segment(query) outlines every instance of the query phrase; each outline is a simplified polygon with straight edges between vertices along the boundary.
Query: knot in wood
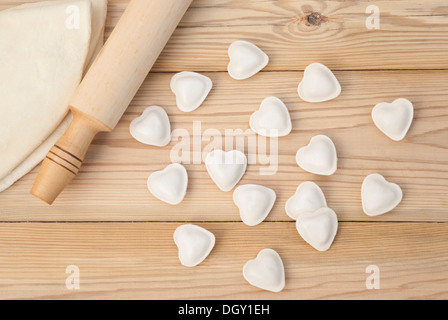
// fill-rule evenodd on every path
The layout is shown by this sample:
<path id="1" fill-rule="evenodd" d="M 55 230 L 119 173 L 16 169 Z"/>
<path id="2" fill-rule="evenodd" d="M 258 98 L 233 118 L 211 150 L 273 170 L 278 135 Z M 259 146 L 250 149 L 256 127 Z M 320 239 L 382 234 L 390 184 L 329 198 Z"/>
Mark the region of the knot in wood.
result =
<path id="1" fill-rule="evenodd" d="M 311 25 L 318 26 L 320 25 L 323 20 L 324 22 L 324 18 L 320 13 L 316 12 L 312 12 L 314 13 L 310 13 L 307 18 L 307 22 Z"/>

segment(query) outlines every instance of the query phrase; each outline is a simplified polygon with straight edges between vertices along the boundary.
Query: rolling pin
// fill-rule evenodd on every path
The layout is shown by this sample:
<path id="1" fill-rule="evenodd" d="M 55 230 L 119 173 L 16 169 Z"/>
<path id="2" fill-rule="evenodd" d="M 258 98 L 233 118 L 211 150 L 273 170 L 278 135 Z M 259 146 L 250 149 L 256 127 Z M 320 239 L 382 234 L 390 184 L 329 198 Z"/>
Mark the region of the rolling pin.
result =
<path id="1" fill-rule="evenodd" d="M 70 102 L 70 109 L 74 117 L 72 123 L 63 136 L 50 151 L 44 160 L 31 192 L 35 196 L 51 205 L 59 195 L 78 173 L 90 145 L 97 133 L 102 132 L 109 132 L 113 130 L 129 105 L 193 0 L 132 0 L 98 56 L 79 86 Z"/>

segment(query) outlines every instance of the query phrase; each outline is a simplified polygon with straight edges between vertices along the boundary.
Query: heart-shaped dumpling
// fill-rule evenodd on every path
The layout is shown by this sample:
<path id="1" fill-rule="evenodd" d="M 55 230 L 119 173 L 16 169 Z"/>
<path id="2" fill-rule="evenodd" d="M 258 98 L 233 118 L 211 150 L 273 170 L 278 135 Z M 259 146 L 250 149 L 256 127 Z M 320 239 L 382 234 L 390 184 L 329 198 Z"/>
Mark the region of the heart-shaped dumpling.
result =
<path id="1" fill-rule="evenodd" d="M 312 182 L 307 181 L 300 184 L 295 193 L 292 197 L 288 199 L 285 208 L 287 215 L 296 221 L 300 214 L 307 212 L 314 212 L 321 208 L 327 207 L 327 203 L 324 195 L 320 187 L 316 184 Z"/>
<path id="2" fill-rule="evenodd" d="M 239 182 L 245 173 L 247 168 L 247 159 L 244 153 L 237 150 L 234 150 L 227 152 L 220 150 L 214 150 L 207 155 L 205 162 L 208 173 L 217 186 L 223 191 L 227 192 L 233 189 L 235 185 Z"/>
<path id="3" fill-rule="evenodd" d="M 341 87 L 337 79 L 331 70 L 324 65 L 318 63 L 314 63 L 306 67 L 303 78 L 298 88 L 298 92 L 301 99 L 308 102 L 322 102 L 331 100 L 339 96 L 341 92 Z"/>
<path id="4" fill-rule="evenodd" d="M 292 125 L 289 112 L 285 104 L 279 99 L 275 97 L 269 97 L 264 99 L 258 111 L 252 114 L 250 121 L 250 126 L 253 131 L 263 136 L 270 137 L 280 137 L 288 135 L 292 129 Z"/>
<path id="5" fill-rule="evenodd" d="M 188 182 L 188 175 L 186 169 L 180 164 L 176 163 L 168 166 L 164 169 L 153 173 L 149 176 L 147 184 L 149 191 L 158 199 L 172 205 L 176 205 L 182 202 L 186 194 Z"/>
<path id="6" fill-rule="evenodd" d="M 333 242 L 338 229 L 338 219 L 336 214 L 331 208 L 321 208 L 314 212 L 308 212 L 300 214 L 297 219 L 296 226 L 299 233 L 304 240 L 314 248 L 319 251 L 327 251 Z"/>
<path id="7" fill-rule="evenodd" d="M 371 174 L 364 179 L 361 192 L 363 211 L 369 216 L 377 216 L 388 212 L 394 209 L 402 200 L 402 189 L 396 184 L 388 182 L 381 174 Z"/>
<path id="8" fill-rule="evenodd" d="M 239 209 L 241 218 L 244 223 L 249 226 L 254 226 L 263 222 L 270 212 L 276 200 L 276 194 L 274 190 L 260 185 L 248 184 L 247 185 L 243 185 L 236 188 L 233 194 L 233 198 L 234 202 Z"/>
<path id="9" fill-rule="evenodd" d="M 335 146 L 332 140 L 328 137 L 324 135 L 319 135 L 312 138 L 309 144 L 298 151 L 296 157 L 297 164 L 303 169 L 308 172 L 320 175 L 332 175 L 337 169 L 337 162 L 338 160 Z"/>
<path id="10" fill-rule="evenodd" d="M 228 53 L 230 60 L 228 67 L 228 72 L 231 77 L 236 80 L 242 80 L 247 79 L 251 77 L 263 69 L 269 62 L 269 57 L 259 48 L 255 45 L 249 42 L 245 41 L 236 41 L 231 44 L 229 48 Z"/>
<path id="11" fill-rule="evenodd" d="M 187 267 L 192 267 L 196 266 L 206 259 L 212 250 L 215 244 L 215 236 L 207 230 L 198 226 L 190 224 L 186 224 L 177 228 L 174 233 L 174 241 L 178 248 L 180 263 Z"/>
<path id="12" fill-rule="evenodd" d="M 412 103 L 408 100 L 403 98 L 400 98 L 391 103 L 380 103 L 375 106 L 372 111 L 372 118 L 376 126 L 388 137 L 395 141 L 400 141 L 405 137 L 412 123 L 414 114 L 414 108 Z"/>
<path id="13" fill-rule="evenodd" d="M 285 274 L 283 262 L 279 254 L 275 251 L 271 249 L 264 249 L 259 252 L 256 259 L 248 261 L 243 268 L 243 274 L 245 279 L 252 285 L 261 289 L 277 293 L 278 292 L 282 291 L 285 286 Z"/>
<path id="14" fill-rule="evenodd" d="M 146 145 L 161 146 L 166 146 L 171 140 L 171 128 L 168 116 L 164 109 L 158 106 L 151 106 L 146 109 L 141 116 L 132 121 L 130 127 L 130 133 L 136 140 Z"/>
<path id="15" fill-rule="evenodd" d="M 171 81 L 171 91 L 175 94 L 176 98 L 176 102 L 179 109 L 184 112 L 191 112 L 198 108 L 205 100 L 209 94 L 213 86 L 212 80 L 205 76 L 198 73 L 185 71 L 174 75 Z"/>

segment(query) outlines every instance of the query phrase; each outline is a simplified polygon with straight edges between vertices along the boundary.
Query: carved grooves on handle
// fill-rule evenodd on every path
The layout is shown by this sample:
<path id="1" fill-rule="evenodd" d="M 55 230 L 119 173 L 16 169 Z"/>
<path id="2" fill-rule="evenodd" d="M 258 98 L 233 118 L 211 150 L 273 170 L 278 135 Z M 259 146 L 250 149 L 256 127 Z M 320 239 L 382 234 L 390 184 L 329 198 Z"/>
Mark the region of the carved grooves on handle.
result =
<path id="1" fill-rule="evenodd" d="M 65 150 L 61 147 L 57 145 L 54 146 L 54 147 L 65 153 L 69 155 L 73 158 L 78 162 L 79 162 L 79 167 L 81 166 L 83 161 L 71 153 Z"/>
<path id="2" fill-rule="evenodd" d="M 61 167 L 75 175 L 78 173 L 82 165 L 82 160 L 77 157 L 63 148 L 57 145 L 55 145 L 46 156 L 47 159 L 55 163 Z"/>

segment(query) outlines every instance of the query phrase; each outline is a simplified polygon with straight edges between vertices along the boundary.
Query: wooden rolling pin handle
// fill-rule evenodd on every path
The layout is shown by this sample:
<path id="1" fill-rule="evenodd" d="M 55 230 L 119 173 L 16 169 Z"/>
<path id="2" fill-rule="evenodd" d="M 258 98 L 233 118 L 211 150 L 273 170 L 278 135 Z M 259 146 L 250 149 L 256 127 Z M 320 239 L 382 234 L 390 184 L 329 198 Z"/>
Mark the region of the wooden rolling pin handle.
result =
<path id="1" fill-rule="evenodd" d="M 38 176 L 34 185 L 31 191 L 32 194 L 48 204 L 52 204 L 58 196 L 73 179 L 78 173 L 90 145 L 97 133 L 102 132 L 108 132 L 112 130 L 95 119 L 77 110 L 72 109 L 73 116 L 73 121 L 63 136 L 50 151 L 44 160 Z"/>

